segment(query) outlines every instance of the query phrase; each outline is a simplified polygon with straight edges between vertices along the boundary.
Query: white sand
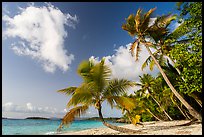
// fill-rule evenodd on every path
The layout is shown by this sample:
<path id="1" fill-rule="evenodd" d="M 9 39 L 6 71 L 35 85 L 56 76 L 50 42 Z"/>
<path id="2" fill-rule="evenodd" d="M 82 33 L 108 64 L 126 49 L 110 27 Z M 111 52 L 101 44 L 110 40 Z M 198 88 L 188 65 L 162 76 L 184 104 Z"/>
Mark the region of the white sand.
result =
<path id="1" fill-rule="evenodd" d="M 138 133 L 134 134 L 135 136 L 136 134 L 143 135 L 202 135 L 202 124 L 200 123 L 196 123 L 189 126 L 182 126 L 170 127 L 172 126 L 182 124 L 189 122 L 188 120 L 181 120 L 177 121 L 164 121 L 160 122 L 160 121 L 147 122 L 143 122 L 143 124 L 144 126 L 139 125 L 135 126 L 136 125 L 128 124 L 121 127 L 124 127 L 135 130 L 142 130 L 142 133 Z M 118 131 L 113 130 L 109 128 L 94 128 L 96 129 L 91 129 L 80 131 L 72 132 L 68 132 L 60 134 L 61 135 L 130 135 L 126 133 L 122 133 Z"/>

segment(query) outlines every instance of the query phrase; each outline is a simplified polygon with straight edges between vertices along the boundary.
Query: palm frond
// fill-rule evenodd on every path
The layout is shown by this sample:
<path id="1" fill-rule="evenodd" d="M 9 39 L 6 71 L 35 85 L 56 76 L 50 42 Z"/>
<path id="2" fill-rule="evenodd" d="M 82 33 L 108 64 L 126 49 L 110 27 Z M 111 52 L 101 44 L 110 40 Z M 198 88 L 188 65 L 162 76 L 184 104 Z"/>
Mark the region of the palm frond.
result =
<path id="1" fill-rule="evenodd" d="M 92 102 L 92 98 L 93 96 L 91 92 L 90 91 L 90 86 L 87 84 L 85 83 L 83 84 L 75 90 L 75 92 L 72 96 L 72 97 L 67 104 L 67 107 L 79 105 L 77 104 L 91 104 Z"/>
<path id="2" fill-rule="evenodd" d="M 166 15 L 161 16 L 156 19 L 155 24 L 160 28 L 167 28 L 168 26 L 171 22 L 171 21 L 176 19 L 176 15 L 168 14 Z"/>
<path id="3" fill-rule="evenodd" d="M 133 57 L 134 55 L 134 51 L 136 53 L 135 57 L 137 62 L 139 55 L 140 50 L 141 51 L 139 44 L 139 41 L 137 40 L 133 42 L 130 48 L 131 54 Z M 136 48 L 136 52 L 135 50 Z"/>
<path id="4" fill-rule="evenodd" d="M 154 67 L 155 63 L 154 60 L 151 60 L 149 65 L 149 69 L 152 71 Z"/>
<path id="5" fill-rule="evenodd" d="M 98 84 L 98 90 L 99 92 L 102 91 L 102 88 L 103 90 L 106 84 L 110 79 L 111 74 L 111 70 L 108 66 L 104 64 L 105 60 L 104 58 L 104 60 L 102 59 L 100 63 L 97 64 L 91 69 L 90 74 L 93 80 L 96 84 L 97 86 Z"/>
<path id="6" fill-rule="evenodd" d="M 152 61 L 152 57 L 150 55 L 145 61 L 142 66 L 141 68 L 143 71 L 146 66 L 147 68 L 147 64 L 148 66 L 151 61 Z M 153 55 L 154 56 L 155 56 L 161 51 L 158 50 L 154 52 Z"/>
<path id="7" fill-rule="evenodd" d="M 134 52 L 135 48 L 138 44 L 138 40 L 137 40 L 135 41 L 134 41 L 130 47 L 131 55 L 134 56 Z"/>
<path id="8" fill-rule="evenodd" d="M 158 62 L 161 66 L 165 66 L 166 60 L 163 54 L 160 54 L 157 58 Z"/>
<path id="9" fill-rule="evenodd" d="M 67 125 L 71 123 L 72 123 L 72 121 L 76 118 L 74 117 L 79 116 L 83 114 L 88 110 L 88 106 L 86 105 L 82 105 L 84 106 L 78 106 L 74 108 L 73 108 L 67 113 L 66 114 L 62 119 L 62 121 L 60 125 L 58 130 L 62 128 L 64 126 L 62 125 Z"/>
<path id="10" fill-rule="evenodd" d="M 109 97 L 111 98 L 115 101 L 117 105 L 121 106 L 123 108 L 128 109 L 126 110 L 130 111 L 136 107 L 136 103 L 134 99 L 132 98 L 121 96 L 113 96 Z"/>
<path id="11" fill-rule="evenodd" d="M 148 26 L 150 21 L 150 17 L 152 13 L 156 10 L 156 7 L 149 10 L 149 11 L 144 14 L 144 18 L 142 24 L 142 30 L 144 31 L 148 29 Z"/>
<path id="12" fill-rule="evenodd" d="M 136 34 L 135 23 L 135 18 L 134 14 L 130 14 L 126 20 L 126 24 L 124 24 L 122 25 L 122 29 L 128 31 L 128 33 L 130 36 L 134 36 Z"/>
<path id="13" fill-rule="evenodd" d="M 143 11 L 139 8 L 137 11 L 135 18 L 135 28 L 138 33 L 140 28 L 141 22 L 141 13 Z"/>
<path id="14" fill-rule="evenodd" d="M 131 81 L 124 79 L 115 79 L 111 80 L 106 88 L 104 89 L 103 94 L 104 97 L 109 96 L 116 96 L 124 94 L 129 88 L 135 86 L 135 83 Z"/>
<path id="15" fill-rule="evenodd" d="M 146 68 L 146 67 L 149 63 L 151 60 L 151 56 L 149 56 L 142 65 L 142 66 L 141 68 L 143 72 L 144 68 Z"/>
<path id="16" fill-rule="evenodd" d="M 77 69 L 77 72 L 84 80 L 86 82 L 92 81 L 90 74 L 91 68 L 92 70 L 93 65 L 90 61 L 86 60 L 84 61 L 82 61 L 79 65 Z"/>
<path id="17" fill-rule="evenodd" d="M 168 14 L 169 15 L 165 15 L 158 17 L 157 18 L 154 23 L 147 31 L 150 36 L 155 40 L 155 42 L 159 41 L 162 38 L 164 38 L 164 36 L 167 36 L 169 31 L 168 30 L 167 28 L 168 26 L 171 22 L 171 21 L 176 19 L 176 15 Z"/>
<path id="18" fill-rule="evenodd" d="M 106 96 L 106 98 L 104 98 L 108 101 L 107 102 L 111 107 L 112 110 L 115 104 L 115 102 L 113 98 L 111 97 L 113 96 Z M 118 108 L 121 106 L 116 106 Z"/>
<path id="19" fill-rule="evenodd" d="M 63 93 L 67 95 L 71 95 L 69 94 L 73 95 L 75 91 L 77 88 L 78 87 L 70 87 L 56 91 L 62 93 Z"/>

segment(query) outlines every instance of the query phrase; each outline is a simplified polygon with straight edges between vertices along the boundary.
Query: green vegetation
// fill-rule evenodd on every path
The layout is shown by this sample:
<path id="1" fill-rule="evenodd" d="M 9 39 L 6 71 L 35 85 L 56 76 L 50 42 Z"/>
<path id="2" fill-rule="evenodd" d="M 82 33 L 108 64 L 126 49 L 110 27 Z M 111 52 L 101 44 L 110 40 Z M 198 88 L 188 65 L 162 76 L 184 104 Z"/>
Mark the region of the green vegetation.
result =
<path id="1" fill-rule="evenodd" d="M 49 120 L 49 118 L 39 117 L 28 117 L 25 119 L 36 119 L 45 120 Z"/>
<path id="2" fill-rule="evenodd" d="M 134 95 L 128 95 L 136 100 L 136 107 L 130 113 L 126 112 L 123 118 L 127 120 L 137 115 L 141 116 L 140 121 L 163 120 L 192 119 L 193 117 L 202 121 L 201 113 L 202 107 L 202 103 L 201 99 L 202 93 L 202 32 L 202 16 L 201 11 L 202 7 L 202 3 L 193 2 L 191 3 L 179 3 L 181 15 L 178 19 L 180 21 L 183 16 L 183 22 L 177 29 L 170 33 L 167 28 L 172 19 L 175 19 L 173 15 L 164 16 L 158 18 L 153 26 L 147 26 L 145 21 L 148 21 L 148 17 L 156 8 L 150 10 L 145 14 L 141 14 L 141 10 L 139 9 L 136 15 L 131 14 L 126 20 L 126 24 L 123 24 L 122 28 L 127 31 L 132 36 L 138 35 L 136 41 L 132 43 L 131 52 L 133 56 L 136 48 L 136 62 L 138 59 L 138 53 L 140 50 L 140 43 L 146 44 L 147 50 L 149 51 L 150 55 L 144 63 L 142 69 L 149 65 L 150 70 L 153 70 L 153 66 L 156 65 L 161 68 L 161 74 L 154 78 L 147 73 L 140 77 L 140 83 L 136 84 L 141 88 L 136 91 Z M 165 35 L 158 34 L 162 31 L 157 31 L 156 23 L 160 22 L 161 18 L 165 27 L 161 29 Z M 157 50 L 153 54 L 147 47 L 151 47 Z M 175 89 L 179 96 L 177 96 L 170 91 Z M 145 42 L 146 38 L 150 38 L 152 42 Z M 175 86 L 169 89 L 169 84 Z M 147 30 L 152 30 L 154 27 L 154 32 Z M 168 63 L 171 61 L 172 64 Z"/>
<path id="3" fill-rule="evenodd" d="M 122 25 L 122 29 L 128 32 L 130 36 L 136 37 L 136 40 L 132 44 L 130 50 L 136 61 L 138 60 L 140 49 L 141 46 L 145 46 L 150 55 L 144 63 L 141 69 L 142 69 L 149 65 L 151 71 L 153 70 L 153 66 L 156 65 L 160 72 L 156 77 L 146 74 L 139 76 L 141 82 L 133 82 L 123 79 L 110 79 L 111 72 L 109 68 L 104 64 L 105 60 L 103 58 L 100 63 L 96 64 L 90 61 L 85 61 L 80 64 L 77 71 L 79 75 L 83 78 L 83 83 L 78 87 L 71 87 L 57 91 L 72 96 L 67 105 L 68 108 L 73 107 L 64 117 L 60 126 L 59 129 L 64 125 L 71 123 L 74 119 L 75 116 L 85 112 L 90 106 L 94 106 L 98 110 L 99 116 L 104 125 L 119 131 L 125 132 L 130 130 L 114 126 L 105 122 L 101 110 L 101 103 L 106 100 L 112 108 L 116 105 L 117 108 L 122 110 L 124 120 L 130 121 L 135 125 L 140 122 L 157 120 L 162 121 L 188 119 L 195 119 L 202 121 L 201 111 L 202 109 L 202 103 L 201 99 L 202 93 L 202 2 L 179 2 L 177 5 L 180 12 L 180 16 L 170 14 L 157 17 L 157 18 L 151 27 L 149 25 L 151 14 L 157 9 L 154 8 L 143 14 L 141 9 L 138 9 L 136 15 L 132 14 L 126 19 L 126 23 Z M 171 33 L 168 28 L 173 19 L 178 21 L 182 24 Z M 138 86 L 140 88 L 132 94 L 128 95 L 126 92 L 128 87 Z M 156 50 L 153 54 L 150 47 Z"/>
<path id="4" fill-rule="evenodd" d="M 105 59 L 101 59 L 100 63 L 95 64 L 91 61 L 84 61 L 79 64 L 77 72 L 82 77 L 83 81 L 83 83 L 78 87 L 71 87 L 57 91 L 63 93 L 64 93 L 68 95 L 71 95 L 71 99 L 69 101 L 67 105 L 68 108 L 71 108 L 68 113 L 64 116 L 60 125 L 58 129 L 59 131 L 65 125 L 69 124 L 74 120 L 75 116 L 79 116 L 87 111 L 90 106 L 94 106 L 98 111 L 99 116 L 103 124 L 109 128 L 123 132 L 133 132 L 132 130 L 120 127 L 115 126 L 106 122 L 103 117 L 101 109 L 102 109 L 102 105 L 101 105 L 105 100 L 109 103 L 111 107 L 113 107 L 115 103 L 127 109 L 128 110 L 130 110 L 135 107 L 135 105 L 131 98 L 122 96 L 121 95 L 125 93 L 129 88 L 135 86 L 134 82 L 128 81 L 130 80 L 120 79 L 110 79 L 111 74 L 111 70 L 108 66 L 103 63 L 105 63 Z"/>
<path id="5" fill-rule="evenodd" d="M 188 13 L 190 14 L 178 28 L 171 33 L 169 32 L 168 27 L 170 25 L 171 21 L 176 19 L 175 15 L 168 14 L 157 18 L 153 24 L 154 25 L 148 26 L 150 20 L 150 16 L 156 8 L 150 9 L 147 13 L 143 14 L 141 9 L 138 9 L 136 15 L 132 14 L 126 19 L 126 23 L 122 25 L 122 28 L 130 34 L 130 36 L 136 36 L 136 40 L 132 44 L 130 49 L 133 56 L 136 49 L 136 62 L 138 59 L 138 54 L 140 50 L 141 45 L 145 46 L 150 55 L 150 56 L 145 62 L 142 67 L 143 69 L 149 62 L 150 68 L 152 71 L 154 63 L 157 66 L 162 76 L 168 87 L 164 87 L 159 90 L 164 95 L 165 95 L 164 91 L 171 90 L 174 95 L 185 107 L 187 109 L 191 116 L 201 121 L 202 121 L 202 116 L 197 111 L 194 104 L 188 100 L 190 100 L 189 96 L 193 97 L 198 102 L 201 107 L 202 103 L 197 95 L 201 93 L 202 85 L 202 63 L 201 65 L 202 57 L 202 34 L 201 30 L 202 22 L 202 16 L 201 12 L 202 3 L 184 3 L 182 14 L 186 16 Z M 166 113 L 165 108 L 161 106 L 157 100 L 152 98 L 171 121 L 173 119 Z M 168 61 L 164 62 L 164 56 L 167 56 L 173 62 L 174 66 L 171 65 Z M 171 72 L 174 68 L 178 73 L 177 77 L 172 77 Z M 150 95 L 158 90 L 155 90 L 150 94 L 150 85 L 151 84 L 147 85 L 145 90 L 147 90 Z M 157 52 L 153 53 L 151 52 L 150 47 L 155 48 Z M 151 41 L 147 41 L 148 37 Z M 201 10 L 199 11 L 193 12 L 196 10 Z M 183 4 L 177 4 L 180 6 Z M 197 80 L 199 82 L 193 82 Z M 164 99 L 165 97 L 161 98 Z"/>

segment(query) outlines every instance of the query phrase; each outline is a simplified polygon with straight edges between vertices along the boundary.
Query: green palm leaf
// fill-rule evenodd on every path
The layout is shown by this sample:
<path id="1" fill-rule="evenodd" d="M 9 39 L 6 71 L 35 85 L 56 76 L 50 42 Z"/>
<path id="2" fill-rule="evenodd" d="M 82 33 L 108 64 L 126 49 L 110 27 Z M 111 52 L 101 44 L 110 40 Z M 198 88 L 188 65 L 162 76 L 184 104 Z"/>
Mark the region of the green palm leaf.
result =
<path id="1" fill-rule="evenodd" d="M 96 84 L 98 87 L 98 91 L 101 92 L 103 88 L 104 88 L 106 84 L 110 79 L 111 73 L 111 69 L 107 66 L 104 64 L 105 60 L 105 59 L 106 58 L 102 59 L 100 63 L 97 64 L 91 69 L 90 74 L 93 80 Z"/>
<path id="2" fill-rule="evenodd" d="M 142 24 L 142 29 L 144 33 L 148 28 L 148 26 L 150 22 L 150 17 L 152 13 L 156 10 L 156 7 L 151 9 L 146 13 L 144 14 L 144 18 Z"/>
<path id="3" fill-rule="evenodd" d="M 56 91 L 59 92 L 67 94 L 65 95 L 71 95 L 69 94 L 73 95 L 75 91 L 77 88 L 78 87 L 70 87 Z"/>
<path id="4" fill-rule="evenodd" d="M 112 96 L 112 97 L 117 104 L 122 107 L 128 110 L 129 111 L 133 110 L 136 106 L 134 99 L 132 98 L 121 96 Z"/>
<path id="5" fill-rule="evenodd" d="M 113 81 L 112 79 L 104 90 L 103 93 L 104 97 L 112 95 L 110 96 L 116 96 L 124 94 L 129 88 L 135 86 L 135 83 L 125 79 L 113 79 Z"/>
<path id="6" fill-rule="evenodd" d="M 162 37 L 163 39 L 165 35 L 166 37 L 168 33 L 168 28 L 167 30 L 168 25 L 172 22 L 171 21 L 176 19 L 176 15 L 168 14 L 169 15 L 165 15 L 158 17 L 157 18 L 152 26 L 150 26 L 150 27 L 147 32 L 148 32 L 148 33 L 155 41 L 156 42 L 160 40 Z"/>
<path id="7" fill-rule="evenodd" d="M 152 71 L 154 67 L 155 63 L 154 60 L 151 60 L 149 65 L 149 69 Z"/>
<path id="8" fill-rule="evenodd" d="M 149 61 L 150 63 L 152 59 L 150 55 L 145 61 L 142 66 L 141 68 L 143 71 L 145 67 L 146 69 L 146 67 L 149 63 Z"/>
<path id="9" fill-rule="evenodd" d="M 62 125 L 67 125 L 71 123 L 77 115 L 78 116 L 79 116 L 83 114 L 88 110 L 88 106 L 86 105 L 82 105 L 84 106 L 78 106 L 74 108 L 71 109 L 62 119 L 62 121 L 58 129 L 59 130 L 64 126 Z"/>
<path id="10" fill-rule="evenodd" d="M 111 108 L 113 108 L 114 104 L 117 104 L 117 108 L 123 108 L 129 110 L 129 111 L 135 108 L 136 104 L 135 105 L 135 100 L 132 98 L 121 96 L 108 96 L 110 97 L 106 97 L 107 102 L 110 104 Z"/>
<path id="11" fill-rule="evenodd" d="M 90 61 L 82 61 L 79 65 L 77 69 L 77 72 L 84 80 L 86 82 L 92 81 L 92 77 L 90 76 L 90 72 L 93 66 L 93 63 Z"/>
<path id="12" fill-rule="evenodd" d="M 83 84 L 75 90 L 75 92 L 72 96 L 72 97 L 68 103 L 67 102 L 67 107 L 79 105 L 77 104 L 91 104 L 92 102 L 92 97 L 93 97 L 91 92 L 90 91 L 90 86 L 87 86 L 89 85 L 85 83 Z"/>
<path id="13" fill-rule="evenodd" d="M 134 36 L 136 33 L 135 22 L 135 18 L 134 14 L 133 14 L 129 15 L 129 16 L 126 20 L 126 24 L 124 24 L 122 25 L 122 29 L 128 31 L 128 33 L 130 36 Z"/>

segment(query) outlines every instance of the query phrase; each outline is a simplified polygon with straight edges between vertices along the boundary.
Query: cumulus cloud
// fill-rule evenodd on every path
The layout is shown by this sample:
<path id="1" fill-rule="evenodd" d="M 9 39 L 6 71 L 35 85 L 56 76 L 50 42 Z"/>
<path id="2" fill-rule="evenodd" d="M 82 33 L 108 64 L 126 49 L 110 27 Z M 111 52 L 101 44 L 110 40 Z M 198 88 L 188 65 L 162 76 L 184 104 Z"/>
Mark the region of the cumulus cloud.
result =
<path id="1" fill-rule="evenodd" d="M 111 69 L 112 71 L 112 78 L 125 78 L 130 80 L 139 81 L 139 75 L 141 75 L 145 73 L 154 74 L 158 72 L 158 71 L 155 66 L 154 71 L 150 71 L 148 67 L 146 68 L 142 71 L 141 69 L 142 65 L 149 55 L 146 49 L 142 46 L 141 47 L 141 51 L 139 55 L 139 60 L 135 62 L 135 58 L 131 56 L 129 49 L 130 49 L 131 44 L 127 44 L 126 46 L 121 46 L 117 49 L 115 51 L 117 52 L 114 54 L 109 56 L 105 56 L 106 59 L 105 62 Z M 99 57 L 90 56 L 89 60 L 93 60 L 96 63 L 100 61 Z"/>
<path id="2" fill-rule="evenodd" d="M 59 111 L 55 108 L 51 107 L 40 107 L 34 106 L 30 103 L 26 103 L 25 106 L 17 105 L 16 105 L 11 102 L 8 102 L 2 105 L 2 111 L 5 112 L 11 112 L 26 113 L 31 113 L 35 114 L 33 113 L 49 114 L 64 114 L 68 111 L 64 111 L 66 110 L 65 108 L 63 111 Z"/>
<path id="3" fill-rule="evenodd" d="M 12 48 L 14 52 L 18 55 L 28 56 L 40 62 L 43 68 L 47 72 L 55 72 L 56 68 L 66 71 L 69 69 L 69 66 L 74 59 L 74 55 L 69 53 L 64 46 L 64 40 L 68 35 L 65 29 L 65 25 L 70 27 L 75 28 L 75 25 L 78 21 L 77 15 L 73 16 L 69 14 L 61 13 L 63 12 L 56 7 L 49 3 L 48 2 L 46 6 L 38 7 L 34 6 L 34 4 L 30 4 L 25 8 L 21 8 L 19 13 L 13 17 L 9 17 L 8 15 L 3 15 L 2 19 L 6 24 L 6 29 L 3 33 L 3 37 L 9 37 L 13 38 L 17 37 L 20 38 L 20 41 L 12 44 Z"/>
<path id="4" fill-rule="evenodd" d="M 155 20 L 158 18 L 150 18 L 150 23 L 149 21 L 148 27 L 152 26 L 155 22 Z"/>

